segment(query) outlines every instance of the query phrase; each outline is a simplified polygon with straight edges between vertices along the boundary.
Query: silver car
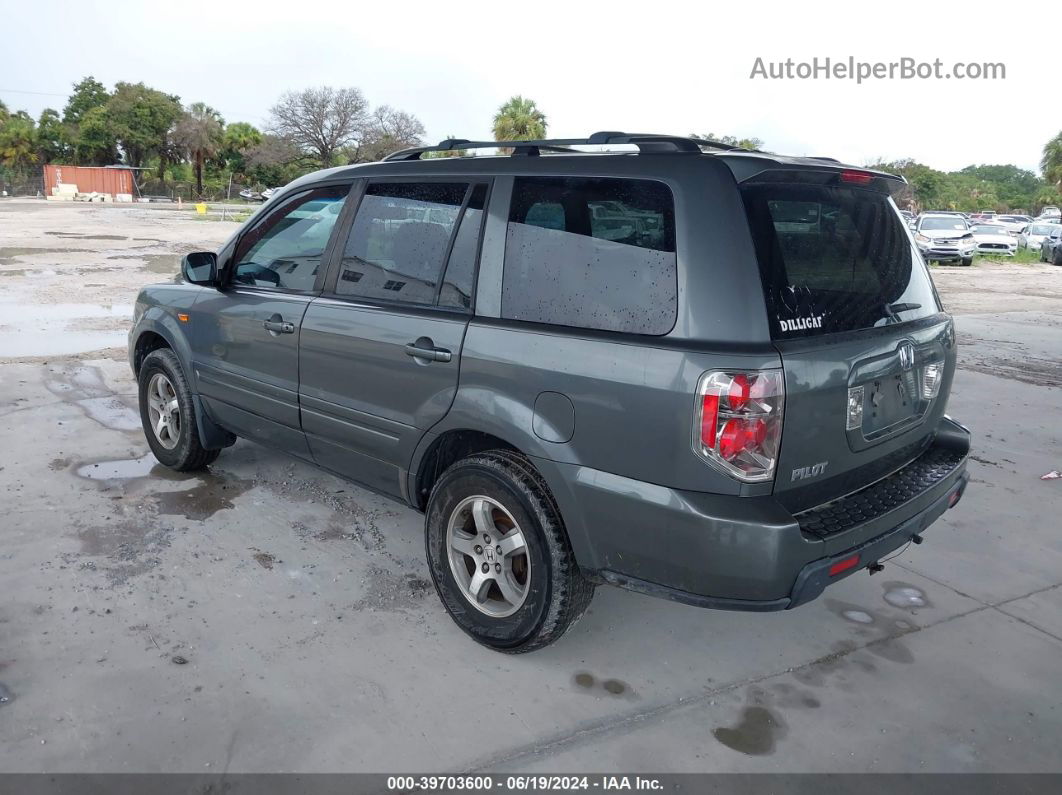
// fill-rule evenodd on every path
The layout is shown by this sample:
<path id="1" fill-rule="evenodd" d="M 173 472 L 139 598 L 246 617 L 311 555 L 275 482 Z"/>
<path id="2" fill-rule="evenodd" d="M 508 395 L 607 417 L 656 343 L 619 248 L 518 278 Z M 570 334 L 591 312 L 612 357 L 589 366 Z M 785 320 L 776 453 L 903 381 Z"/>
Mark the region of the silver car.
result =
<path id="1" fill-rule="evenodd" d="M 1054 225 L 1051 230 L 1050 234 L 1041 241 L 1040 258 L 1040 262 L 1049 262 L 1055 265 L 1062 265 L 1062 225 Z"/>

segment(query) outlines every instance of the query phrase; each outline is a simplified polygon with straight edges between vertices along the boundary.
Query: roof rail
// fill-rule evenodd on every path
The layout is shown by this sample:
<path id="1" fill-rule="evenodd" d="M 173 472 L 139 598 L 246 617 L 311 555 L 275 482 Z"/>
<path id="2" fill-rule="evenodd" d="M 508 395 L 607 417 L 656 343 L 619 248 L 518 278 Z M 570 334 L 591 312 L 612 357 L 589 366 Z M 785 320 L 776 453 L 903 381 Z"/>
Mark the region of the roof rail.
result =
<path id="1" fill-rule="evenodd" d="M 700 153 L 704 147 L 728 151 L 743 148 L 711 140 L 654 134 L 632 134 L 615 131 L 595 132 L 586 138 L 501 141 L 473 141 L 457 138 L 445 139 L 434 146 L 416 147 L 395 152 L 385 157 L 383 161 L 418 160 L 423 153 L 455 151 L 490 148 L 503 148 L 512 149 L 514 155 L 537 156 L 543 151 L 573 153 L 579 153 L 572 146 L 603 145 L 634 145 L 643 153 L 669 152 L 688 153 Z"/>

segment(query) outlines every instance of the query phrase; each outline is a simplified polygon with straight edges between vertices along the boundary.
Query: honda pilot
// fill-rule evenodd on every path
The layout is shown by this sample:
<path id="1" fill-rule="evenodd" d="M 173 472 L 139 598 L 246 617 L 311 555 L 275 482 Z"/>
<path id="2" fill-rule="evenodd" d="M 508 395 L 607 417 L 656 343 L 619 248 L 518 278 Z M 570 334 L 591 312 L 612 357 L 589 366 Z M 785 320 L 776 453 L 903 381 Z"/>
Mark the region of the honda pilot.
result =
<path id="1" fill-rule="evenodd" d="M 435 157 L 497 147 L 497 143 L 456 140 L 393 154 L 381 162 L 319 171 L 293 182 L 264 204 L 219 251 L 188 254 L 177 282 L 146 287 L 138 297 L 128 347 L 147 441 L 159 462 L 180 471 L 203 469 L 239 437 L 263 443 L 392 497 L 423 513 L 427 563 L 439 597 L 456 624 L 478 642 L 504 652 L 527 652 L 555 641 L 585 612 L 597 585 L 609 584 L 697 606 L 746 611 L 789 610 L 817 597 L 825 588 L 913 542 L 964 494 L 970 433 L 944 413 L 957 359 L 954 328 L 891 194 L 905 186 L 901 178 L 820 158 L 787 157 L 672 136 L 599 133 L 588 138 L 510 142 L 495 156 Z"/>

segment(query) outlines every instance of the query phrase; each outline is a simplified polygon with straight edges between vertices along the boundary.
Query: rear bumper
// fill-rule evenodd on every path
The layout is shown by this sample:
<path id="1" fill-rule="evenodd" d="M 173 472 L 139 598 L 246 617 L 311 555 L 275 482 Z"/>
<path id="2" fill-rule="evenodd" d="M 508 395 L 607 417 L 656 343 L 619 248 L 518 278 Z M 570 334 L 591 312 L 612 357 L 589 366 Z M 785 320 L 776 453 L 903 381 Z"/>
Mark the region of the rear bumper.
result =
<path id="1" fill-rule="evenodd" d="M 878 482 L 834 502 L 793 516 L 772 497 L 737 497 L 681 492 L 579 467 L 537 461 L 558 500 L 581 567 L 599 580 L 643 593 L 701 607 L 762 612 L 792 608 L 817 598 L 828 585 L 867 567 L 906 544 L 959 501 L 969 480 L 965 465 L 970 443 L 967 429 L 944 418 L 931 446 L 907 466 Z M 831 567 L 846 560 L 852 567 L 830 574 Z"/>

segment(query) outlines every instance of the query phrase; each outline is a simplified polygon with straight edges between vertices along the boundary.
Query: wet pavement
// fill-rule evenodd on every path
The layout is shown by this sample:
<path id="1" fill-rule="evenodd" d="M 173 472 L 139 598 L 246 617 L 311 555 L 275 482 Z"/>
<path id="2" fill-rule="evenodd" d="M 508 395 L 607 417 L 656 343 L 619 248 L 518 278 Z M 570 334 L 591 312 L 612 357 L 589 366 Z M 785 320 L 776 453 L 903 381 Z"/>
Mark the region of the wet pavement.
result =
<path id="1" fill-rule="evenodd" d="M 973 481 L 960 505 L 927 530 L 925 543 L 887 562 L 881 574 L 848 577 L 812 604 L 780 614 L 710 612 L 601 587 L 584 619 L 560 643 L 531 655 L 508 657 L 479 648 L 453 625 L 435 597 L 423 554 L 422 518 L 399 504 L 242 440 L 205 473 L 176 474 L 154 463 L 140 430 L 135 387 L 121 350 L 0 354 L 0 770 L 19 771 L 645 771 L 1059 771 L 1062 718 L 1062 481 L 1038 478 L 1061 464 L 1060 384 L 1055 381 L 1062 304 L 1041 298 L 1029 311 L 971 312 L 957 318 L 964 349 L 948 411 L 974 431 Z M 167 256 L 200 226 L 165 212 L 83 217 L 80 209 L 59 224 L 51 208 L 18 216 L 39 231 L 40 247 L 72 246 L 96 251 L 15 257 L 0 269 L 55 269 L 56 276 L 13 275 L 1 282 L 43 305 L 102 305 L 75 289 L 77 279 L 113 278 L 111 312 L 128 305 L 155 260 L 110 258 L 118 248 L 156 238 L 151 255 Z M 69 316 L 26 311 L 52 325 L 46 337 L 66 337 L 63 324 L 129 322 L 120 314 Z M 31 247 L 33 240 L 8 240 L 0 213 L 0 248 Z M 76 270 L 93 266 L 130 268 L 86 278 Z M 0 326 L 0 349 L 14 351 L 13 332 Z M 936 277 L 947 302 L 950 274 Z"/>

